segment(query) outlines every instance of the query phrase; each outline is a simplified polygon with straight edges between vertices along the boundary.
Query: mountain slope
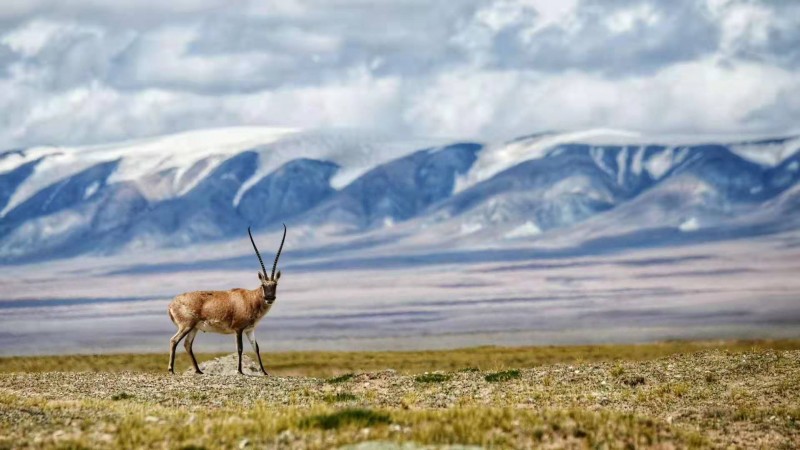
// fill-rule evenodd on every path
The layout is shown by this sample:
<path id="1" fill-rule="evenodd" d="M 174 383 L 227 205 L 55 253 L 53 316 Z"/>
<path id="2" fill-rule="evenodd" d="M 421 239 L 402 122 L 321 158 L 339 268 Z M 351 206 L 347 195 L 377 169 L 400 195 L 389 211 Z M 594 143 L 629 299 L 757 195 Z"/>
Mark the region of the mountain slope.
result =
<path id="1" fill-rule="evenodd" d="M 0 153 L 0 260 L 10 262 L 71 256 L 86 253 L 102 254 L 187 245 L 241 237 L 248 225 L 268 232 L 286 221 L 302 239 L 301 247 L 313 249 L 357 247 L 367 240 L 439 247 L 538 245 L 567 247 L 608 238 L 615 245 L 626 245 L 626 237 L 664 229 L 686 234 L 725 229 L 738 236 L 791 227 L 800 172 L 800 138 L 706 142 L 684 138 L 645 137 L 631 133 L 604 130 L 562 134 L 546 133 L 489 145 L 467 142 L 447 143 L 416 139 L 400 140 L 358 132 L 311 132 L 250 128 L 200 131 L 122 144 L 79 148 L 38 147 Z"/>

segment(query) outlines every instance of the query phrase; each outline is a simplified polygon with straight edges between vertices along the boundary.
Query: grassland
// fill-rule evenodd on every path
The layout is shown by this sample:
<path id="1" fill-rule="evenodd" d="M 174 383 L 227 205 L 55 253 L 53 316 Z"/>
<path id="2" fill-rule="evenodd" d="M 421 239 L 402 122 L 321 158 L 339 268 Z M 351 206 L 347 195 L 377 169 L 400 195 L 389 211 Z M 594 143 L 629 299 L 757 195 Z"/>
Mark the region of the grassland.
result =
<path id="1" fill-rule="evenodd" d="M 738 340 L 734 341 L 674 341 L 638 344 L 557 346 L 515 347 L 484 347 L 430 351 L 363 352 L 289 352 L 263 353 L 265 364 L 272 374 L 284 376 L 301 376 L 328 377 L 347 373 L 372 371 L 391 368 L 402 374 L 415 374 L 437 371 L 456 371 L 466 368 L 489 370 L 529 368 L 556 363 L 583 363 L 616 360 L 644 361 L 680 353 L 692 353 L 707 350 L 723 350 L 737 352 L 761 349 L 784 350 L 800 349 L 800 340 Z M 17 372 L 131 372 L 162 373 L 166 368 L 168 356 L 164 353 L 152 354 L 116 354 L 0 357 L 0 373 Z M 181 372 L 191 367 L 189 360 L 181 348 L 176 360 L 176 371 Z M 228 353 L 196 354 L 199 361 L 215 359 Z"/>
<path id="2" fill-rule="evenodd" d="M 268 365 L 277 374 L 296 373 L 305 376 L 243 377 L 165 375 L 163 355 L 9 358 L 0 361 L 0 448 L 327 448 L 351 445 L 374 449 L 413 441 L 419 445 L 470 445 L 499 448 L 560 447 L 586 448 L 687 447 L 798 448 L 800 442 L 800 341 L 669 343 L 634 346 L 499 348 L 462 349 L 450 352 L 308 353 L 269 354 Z"/>

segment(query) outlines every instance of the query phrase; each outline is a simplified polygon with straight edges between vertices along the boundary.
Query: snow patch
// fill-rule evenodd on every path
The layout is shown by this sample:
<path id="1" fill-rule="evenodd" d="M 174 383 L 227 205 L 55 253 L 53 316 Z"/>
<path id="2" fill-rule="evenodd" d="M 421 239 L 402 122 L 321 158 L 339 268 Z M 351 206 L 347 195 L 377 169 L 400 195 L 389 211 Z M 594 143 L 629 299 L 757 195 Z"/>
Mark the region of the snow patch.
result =
<path id="1" fill-rule="evenodd" d="M 455 193 L 462 191 L 524 161 L 543 158 L 551 148 L 561 144 L 588 141 L 602 143 L 607 145 L 619 142 L 627 142 L 641 136 L 637 133 L 624 131 L 604 129 L 594 129 L 585 131 L 566 133 L 537 135 L 531 138 L 495 145 L 488 146 L 478 154 L 478 158 L 467 173 L 457 178 L 456 182 Z"/>
<path id="2" fill-rule="evenodd" d="M 617 181 L 618 185 L 623 185 L 625 181 L 626 171 L 627 167 L 628 149 L 627 147 L 623 147 L 617 154 L 616 163 L 617 161 Z"/>
<path id="3" fill-rule="evenodd" d="M 614 170 L 606 165 L 604 159 L 605 149 L 601 147 L 590 147 L 590 154 L 593 160 L 597 166 L 612 178 L 616 177 Z"/>
<path id="4" fill-rule="evenodd" d="M 422 148 L 442 144 L 441 140 L 407 139 L 400 140 L 385 136 L 354 132 L 306 132 L 280 140 L 257 150 L 259 154 L 259 165 L 254 175 L 242 183 L 233 200 L 233 205 L 237 206 L 245 193 L 261 180 L 289 161 L 299 158 L 306 158 L 335 163 L 340 167 L 331 180 L 331 187 L 338 190 L 343 188 L 374 167 Z"/>
<path id="5" fill-rule="evenodd" d="M 476 232 L 482 229 L 483 225 L 479 223 L 464 223 L 466 224 L 461 224 L 460 229 L 460 234 L 463 235 L 471 234 Z"/>
<path id="6" fill-rule="evenodd" d="M 100 186 L 100 182 L 94 181 L 96 182 L 91 183 L 85 190 L 83 197 L 84 200 L 87 199 L 96 193 Z"/>
<path id="7" fill-rule="evenodd" d="M 679 230 L 683 232 L 690 232 L 698 230 L 700 228 L 699 221 L 694 217 L 687 219 L 678 226 Z"/>
<path id="8" fill-rule="evenodd" d="M 532 221 L 527 221 L 522 225 L 515 228 L 508 232 L 504 236 L 505 238 L 510 239 L 525 237 L 535 236 L 541 234 L 542 230 Z"/>
<path id="9" fill-rule="evenodd" d="M 746 143 L 731 145 L 730 148 L 740 156 L 752 162 L 766 166 L 775 167 L 800 150 L 800 136 L 795 138 L 772 142 L 760 143 Z"/>
<path id="10" fill-rule="evenodd" d="M 638 147 L 635 152 L 633 158 L 632 162 L 631 171 L 637 176 L 641 175 L 642 171 L 643 163 L 643 159 L 645 152 L 645 147 Z"/>
<path id="11" fill-rule="evenodd" d="M 500 144 L 491 144 L 486 146 L 469 172 L 457 178 L 455 192 L 460 192 L 505 170 L 524 161 L 542 158 L 552 149 L 560 144 L 577 143 L 599 146 L 626 146 L 635 152 L 632 157 L 630 171 L 638 176 L 646 169 L 655 180 L 661 178 L 671 167 L 684 161 L 690 154 L 690 147 L 712 142 L 727 146 L 735 153 L 744 158 L 758 163 L 775 166 L 800 150 L 800 136 L 771 143 L 751 143 L 760 137 L 741 135 L 643 135 L 639 133 L 617 130 L 595 129 L 585 131 L 562 133 L 545 133 L 522 139 Z M 646 145 L 659 145 L 667 148 L 645 160 Z M 593 149 L 592 156 L 601 168 L 609 174 L 609 170 L 600 159 L 602 149 Z M 619 172 L 626 170 L 624 164 L 619 164 L 623 159 L 627 160 L 627 154 L 617 154 Z M 624 180 L 625 173 L 613 174 L 619 180 Z"/>
<path id="12" fill-rule="evenodd" d="M 591 178 L 582 175 L 580 176 L 572 176 L 561 180 L 555 183 L 541 194 L 541 199 L 552 201 L 556 201 L 562 197 L 571 195 L 578 196 L 586 196 L 598 201 L 609 202 L 613 202 L 613 197 L 606 189 L 596 189 L 593 185 Z"/>
<path id="13" fill-rule="evenodd" d="M 1 217 L 45 187 L 101 163 L 119 160 L 119 165 L 109 178 L 108 183 L 131 181 L 137 184 L 144 195 L 150 200 L 161 200 L 185 194 L 225 160 L 243 151 L 251 150 L 259 154 L 259 166 L 254 175 L 246 181 L 237 193 L 233 204 L 237 205 L 242 195 L 262 178 L 290 160 L 303 157 L 334 162 L 343 167 L 332 179 L 332 186 L 337 189 L 343 187 L 373 167 L 422 148 L 446 144 L 442 139 L 397 138 L 354 130 L 330 130 L 303 132 L 294 129 L 262 127 L 232 127 L 192 131 L 152 138 L 110 144 L 80 147 L 36 147 L 0 159 L 0 170 L 9 171 L 25 163 L 44 157 L 31 174 L 16 190 L 5 207 L 0 213 Z M 146 186 L 147 180 L 161 177 L 168 170 L 175 170 L 173 179 L 156 187 Z M 187 180 L 186 173 L 195 164 L 204 160 L 209 164 Z"/>
<path id="14" fill-rule="evenodd" d="M 665 174 L 666 174 L 673 165 L 673 161 L 674 149 L 666 149 L 650 157 L 645 163 L 645 167 L 652 178 L 658 180 Z"/>
<path id="15" fill-rule="evenodd" d="M 198 171 L 193 177 L 189 178 L 186 174 L 192 166 L 179 166 L 173 179 L 172 188 L 172 192 L 179 196 L 184 195 L 196 186 L 226 159 L 227 155 L 213 155 L 201 160 L 206 163 L 202 170 Z"/>
<path id="16" fill-rule="evenodd" d="M 31 174 L 15 191 L 5 208 L 0 213 L 1 217 L 42 189 L 56 182 L 74 175 L 95 165 L 117 160 L 121 161 L 116 171 L 108 178 L 108 183 L 133 180 L 137 181 L 165 170 L 186 168 L 203 159 L 216 154 L 233 155 L 248 148 L 277 140 L 297 132 L 292 129 L 261 127 L 233 127 L 217 129 L 199 130 L 158 137 L 109 144 L 79 147 L 38 147 L 26 150 L 23 158 L 16 160 L 18 165 L 44 157 Z M 165 192 L 164 197 L 172 196 L 175 192 Z M 14 169 L 4 160 L 4 166 Z"/>

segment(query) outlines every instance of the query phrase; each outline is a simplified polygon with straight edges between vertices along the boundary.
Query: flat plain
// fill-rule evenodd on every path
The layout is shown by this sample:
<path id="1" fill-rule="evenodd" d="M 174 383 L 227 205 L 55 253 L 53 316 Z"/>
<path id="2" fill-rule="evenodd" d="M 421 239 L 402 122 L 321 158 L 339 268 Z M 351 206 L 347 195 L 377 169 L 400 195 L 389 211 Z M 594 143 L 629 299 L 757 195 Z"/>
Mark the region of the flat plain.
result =
<path id="1" fill-rule="evenodd" d="M 635 345 L 539 347 L 486 347 L 445 351 L 397 352 L 290 352 L 265 355 L 274 377 L 229 375 L 234 358 L 203 355 L 208 375 L 163 374 L 164 354 L 0 358 L 0 448 L 336 448 L 413 448 L 429 446 L 474 446 L 490 448 L 720 448 L 798 448 L 800 438 L 800 340 L 763 341 L 670 342 Z M 180 355 L 183 370 L 188 366 L 185 355 Z"/>

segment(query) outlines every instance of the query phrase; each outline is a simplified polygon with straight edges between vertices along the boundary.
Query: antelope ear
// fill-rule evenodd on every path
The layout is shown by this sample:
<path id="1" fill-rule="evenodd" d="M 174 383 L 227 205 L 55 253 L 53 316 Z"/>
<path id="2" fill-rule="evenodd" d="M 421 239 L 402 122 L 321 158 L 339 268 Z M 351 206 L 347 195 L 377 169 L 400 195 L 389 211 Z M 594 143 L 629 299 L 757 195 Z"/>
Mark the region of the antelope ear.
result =
<path id="1" fill-rule="evenodd" d="M 277 281 L 281 276 L 281 271 L 278 271 L 275 277 L 275 281 Z"/>
<path id="2" fill-rule="evenodd" d="M 261 272 L 258 272 L 258 276 L 259 280 L 263 280 L 263 276 Z"/>

